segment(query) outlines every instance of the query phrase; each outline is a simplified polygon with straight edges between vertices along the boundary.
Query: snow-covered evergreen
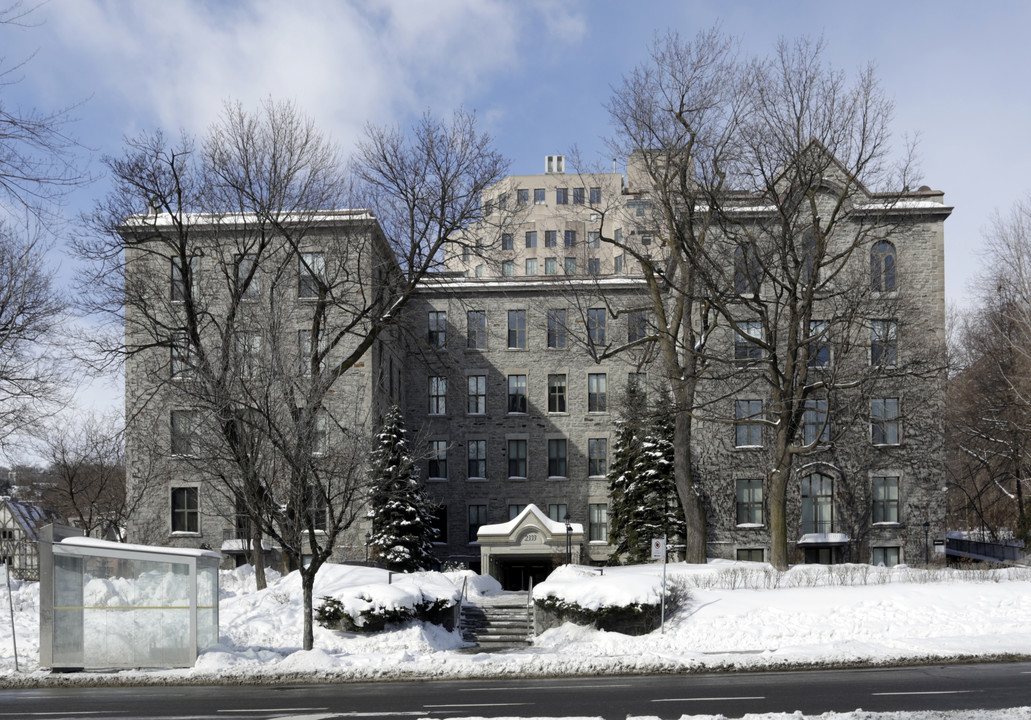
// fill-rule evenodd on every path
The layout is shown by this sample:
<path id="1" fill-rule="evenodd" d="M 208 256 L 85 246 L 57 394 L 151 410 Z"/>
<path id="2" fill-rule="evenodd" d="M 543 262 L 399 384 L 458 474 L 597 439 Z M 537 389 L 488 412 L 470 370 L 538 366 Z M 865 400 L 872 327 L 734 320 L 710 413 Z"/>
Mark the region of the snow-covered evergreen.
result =
<path id="1" fill-rule="evenodd" d="M 609 478 L 610 497 L 609 518 L 610 542 L 616 547 L 613 556 L 630 563 L 646 563 L 650 561 L 650 540 L 666 536 L 669 545 L 676 544 L 684 535 L 684 517 L 676 492 L 673 462 L 673 442 L 674 420 L 668 399 L 658 402 L 650 423 L 643 391 L 632 383 L 628 388 L 621 415 L 617 422 L 617 429 Z"/>
<path id="2" fill-rule="evenodd" d="M 396 405 L 387 411 L 383 426 L 370 457 L 371 496 L 370 500 L 373 528 L 370 543 L 381 563 L 388 569 L 399 571 L 414 571 L 431 567 L 435 562 L 432 550 L 433 529 L 430 508 L 419 479 L 419 473 L 409 449 L 402 414 Z"/>

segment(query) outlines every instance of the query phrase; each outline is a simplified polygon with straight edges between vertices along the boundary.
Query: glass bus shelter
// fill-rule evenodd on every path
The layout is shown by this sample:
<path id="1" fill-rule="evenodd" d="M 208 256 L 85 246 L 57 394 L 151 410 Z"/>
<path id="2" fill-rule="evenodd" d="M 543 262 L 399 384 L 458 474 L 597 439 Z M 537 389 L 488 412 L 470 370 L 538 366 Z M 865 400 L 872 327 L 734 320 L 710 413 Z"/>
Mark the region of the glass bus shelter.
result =
<path id="1" fill-rule="evenodd" d="M 218 642 L 218 570 L 221 554 L 211 551 L 123 544 L 83 537 L 78 529 L 47 525 L 40 533 L 40 667 L 61 670 L 193 666 L 199 652 Z"/>

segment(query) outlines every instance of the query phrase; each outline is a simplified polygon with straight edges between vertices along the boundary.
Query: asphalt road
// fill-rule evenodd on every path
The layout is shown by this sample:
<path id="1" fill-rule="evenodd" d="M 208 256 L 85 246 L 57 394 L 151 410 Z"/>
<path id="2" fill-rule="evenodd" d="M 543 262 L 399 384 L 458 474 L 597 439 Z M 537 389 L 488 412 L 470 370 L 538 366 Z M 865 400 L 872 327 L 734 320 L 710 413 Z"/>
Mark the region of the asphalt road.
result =
<path id="1" fill-rule="evenodd" d="M 371 718 L 542 717 L 595 716 L 613 720 L 624 720 L 628 714 L 676 718 L 686 714 L 722 714 L 734 718 L 750 712 L 786 712 L 800 710 L 808 714 L 861 709 L 878 711 L 996 709 L 1031 705 L 1031 662 L 882 669 L 624 677 L 505 680 L 356 683 L 303 686 L 47 689 L 0 691 L 0 719 L 117 718 L 252 719 L 328 720 L 332 718 Z"/>

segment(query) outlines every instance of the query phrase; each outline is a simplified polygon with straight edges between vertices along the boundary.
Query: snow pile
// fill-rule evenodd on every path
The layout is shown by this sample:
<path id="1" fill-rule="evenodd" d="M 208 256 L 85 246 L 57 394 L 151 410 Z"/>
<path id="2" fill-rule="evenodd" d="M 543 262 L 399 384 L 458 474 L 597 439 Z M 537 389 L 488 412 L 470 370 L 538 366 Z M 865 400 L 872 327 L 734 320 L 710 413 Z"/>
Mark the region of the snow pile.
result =
<path id="1" fill-rule="evenodd" d="M 15 674 L 6 587 L 0 584 L 0 684 L 128 682 L 220 682 L 337 679 L 424 678 L 569 675 L 779 668 L 828 664 L 877 663 L 1027 654 L 1031 644 L 1031 574 L 1030 570 L 960 571 L 871 568 L 867 566 L 807 567 L 780 574 L 761 564 L 724 561 L 702 566 L 671 564 L 667 569 L 669 580 L 690 587 L 684 609 L 667 618 L 663 630 L 639 638 L 567 624 L 539 635 L 531 648 L 489 654 L 466 649 L 460 634 L 416 621 L 395 625 L 380 633 L 349 633 L 313 626 L 315 650 L 302 652 L 303 602 L 299 575 L 268 573 L 269 588 L 255 592 L 251 568 L 221 573 L 220 644 L 202 653 L 194 669 L 126 672 L 105 679 L 92 673 L 52 676 L 38 669 L 38 583 L 12 583 L 20 672 Z M 465 589 L 464 602 L 486 602 L 501 591 L 495 581 L 464 572 L 395 574 L 373 568 L 327 565 L 317 575 L 313 597 L 333 596 L 358 608 L 363 601 L 398 608 L 436 598 L 457 598 Z M 656 601 L 662 581 L 661 564 L 613 568 L 561 568 L 535 590 L 535 597 L 557 597 L 589 608 Z"/>
<path id="2" fill-rule="evenodd" d="M 1009 708 L 1005 710 L 976 710 L 897 712 L 887 713 L 870 713 L 859 710 L 849 713 L 825 713 L 821 715 L 804 715 L 797 711 L 793 713 L 749 713 L 740 720 L 1031 720 L 1031 708 Z M 679 720 L 729 720 L 726 715 L 681 715 Z M 545 718 L 535 718 L 499 717 L 490 720 L 548 720 Z M 650 716 L 637 717 L 629 714 L 626 720 L 658 720 Z M 489 720 L 480 716 L 479 717 L 454 718 L 451 720 Z M 602 720 L 602 718 L 589 718 L 573 717 L 560 720 Z"/>
<path id="3" fill-rule="evenodd" d="M 603 568 L 576 566 L 564 566 L 559 568 L 544 582 L 534 588 L 533 594 L 536 601 L 550 598 L 596 611 L 603 607 L 623 607 L 637 604 L 646 605 L 659 605 L 662 594 L 662 574 L 642 573 L 637 569 L 642 566 Z"/>

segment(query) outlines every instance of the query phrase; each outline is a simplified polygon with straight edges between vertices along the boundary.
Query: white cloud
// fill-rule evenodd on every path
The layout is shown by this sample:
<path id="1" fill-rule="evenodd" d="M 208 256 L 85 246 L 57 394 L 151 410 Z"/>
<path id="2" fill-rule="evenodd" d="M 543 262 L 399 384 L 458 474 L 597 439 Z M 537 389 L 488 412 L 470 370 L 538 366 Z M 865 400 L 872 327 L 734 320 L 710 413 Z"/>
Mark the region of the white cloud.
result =
<path id="1" fill-rule="evenodd" d="M 102 85 L 97 100 L 104 110 L 115 104 L 122 109 L 120 133 L 158 126 L 171 133 L 181 127 L 198 134 L 217 117 L 225 100 L 234 98 L 250 108 L 266 97 L 293 100 L 346 147 L 366 122 L 392 122 L 429 108 L 442 113 L 462 103 L 469 93 L 489 82 L 491 75 L 515 62 L 520 23 L 515 5 L 477 0 L 449 0 L 431 3 L 392 2 L 381 4 L 310 2 L 285 4 L 269 0 L 232 6 L 204 4 L 200 2 L 122 3 L 95 1 L 59 2 L 49 21 L 69 56 L 76 58 L 77 72 L 87 72 Z"/>

